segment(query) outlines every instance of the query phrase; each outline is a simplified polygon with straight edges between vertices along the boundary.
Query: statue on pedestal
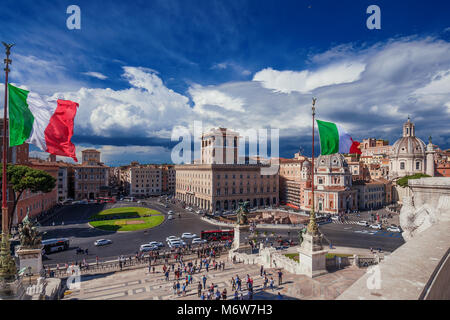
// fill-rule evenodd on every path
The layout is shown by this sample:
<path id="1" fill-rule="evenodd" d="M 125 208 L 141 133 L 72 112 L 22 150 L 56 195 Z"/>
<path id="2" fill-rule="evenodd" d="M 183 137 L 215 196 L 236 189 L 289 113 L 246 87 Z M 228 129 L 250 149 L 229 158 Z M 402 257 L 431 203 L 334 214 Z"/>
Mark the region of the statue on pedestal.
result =
<path id="1" fill-rule="evenodd" d="M 301 245 L 303 241 L 303 234 L 307 232 L 307 228 L 306 227 L 304 228 L 303 229 L 298 231 L 298 235 L 299 245 Z"/>
<path id="2" fill-rule="evenodd" d="M 249 213 L 248 206 L 249 208 L 249 203 L 250 202 L 247 201 L 239 203 L 239 209 L 237 215 L 237 224 L 240 225 L 248 225 L 248 221 L 247 214 Z"/>
<path id="3" fill-rule="evenodd" d="M 28 214 L 27 215 L 19 226 L 18 229 L 20 240 L 20 244 L 22 248 L 36 248 L 40 246 L 42 242 L 42 237 L 41 233 L 37 230 L 37 226 L 29 219 Z"/>

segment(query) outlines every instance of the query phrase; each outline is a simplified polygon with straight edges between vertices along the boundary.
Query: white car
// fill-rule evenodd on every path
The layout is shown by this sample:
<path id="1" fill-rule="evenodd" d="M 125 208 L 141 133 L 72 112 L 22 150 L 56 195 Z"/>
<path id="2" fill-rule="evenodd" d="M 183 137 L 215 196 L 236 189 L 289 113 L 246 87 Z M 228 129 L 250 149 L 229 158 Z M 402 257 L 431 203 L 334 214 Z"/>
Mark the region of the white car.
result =
<path id="1" fill-rule="evenodd" d="M 108 239 L 98 239 L 100 240 L 96 240 L 94 243 L 95 246 L 100 246 L 107 245 L 112 243 L 112 241 Z"/>
<path id="2" fill-rule="evenodd" d="M 169 210 L 168 213 L 168 215 L 172 215 L 175 213 L 171 210 Z"/>
<path id="3" fill-rule="evenodd" d="M 339 219 L 339 217 L 337 216 L 332 216 L 331 219 L 335 221 L 338 221 Z"/>
<path id="4" fill-rule="evenodd" d="M 208 240 L 199 238 L 195 238 L 192 240 L 192 244 L 200 244 L 207 243 L 207 241 Z"/>
<path id="5" fill-rule="evenodd" d="M 197 235 L 196 234 L 188 233 L 183 233 L 181 236 L 181 238 L 192 239 L 197 237 Z"/>
<path id="6" fill-rule="evenodd" d="M 156 250 L 159 248 L 157 246 L 148 244 L 145 244 L 140 246 L 140 251 L 142 252 L 146 252 Z"/>
<path id="7" fill-rule="evenodd" d="M 148 243 L 150 244 L 148 245 L 151 245 L 159 247 L 163 247 L 164 245 L 162 242 L 152 241 Z"/>
<path id="8" fill-rule="evenodd" d="M 177 248 L 185 245 L 187 244 L 183 241 L 178 240 L 176 241 L 170 241 L 168 245 L 171 248 Z"/>
<path id="9" fill-rule="evenodd" d="M 375 224 L 370 225 L 370 228 L 375 229 L 381 230 L 382 229 L 382 225 L 379 223 Z"/>
<path id="10" fill-rule="evenodd" d="M 173 215 L 169 215 L 167 218 L 167 220 L 171 220 L 175 218 L 174 217 Z"/>
<path id="11" fill-rule="evenodd" d="M 178 241 L 182 240 L 178 237 L 174 236 L 170 236 L 166 238 L 166 242 L 174 241 Z"/>
<path id="12" fill-rule="evenodd" d="M 369 226 L 369 223 L 367 221 L 361 220 L 363 221 L 358 221 L 357 224 L 363 226 L 367 226 L 365 227 Z"/>
<path id="13" fill-rule="evenodd" d="M 387 231 L 396 232 L 400 232 L 398 233 L 402 232 L 400 228 L 399 227 L 395 225 L 391 225 L 391 226 L 387 228 Z"/>

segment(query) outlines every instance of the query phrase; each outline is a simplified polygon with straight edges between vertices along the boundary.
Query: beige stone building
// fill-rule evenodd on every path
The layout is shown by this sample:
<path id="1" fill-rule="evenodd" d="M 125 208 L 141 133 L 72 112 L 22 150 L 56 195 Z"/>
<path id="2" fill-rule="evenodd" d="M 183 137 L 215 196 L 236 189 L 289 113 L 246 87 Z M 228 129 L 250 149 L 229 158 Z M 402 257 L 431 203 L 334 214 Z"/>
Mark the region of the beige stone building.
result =
<path id="1" fill-rule="evenodd" d="M 109 180 L 108 173 L 109 175 L 109 168 L 100 161 L 100 152 L 94 149 L 87 149 L 82 151 L 82 163 L 78 165 L 73 165 L 74 173 L 74 189 L 75 199 L 79 200 L 82 199 L 94 199 L 99 197 L 101 187 L 108 186 Z"/>
<path id="2" fill-rule="evenodd" d="M 128 180 L 129 191 L 129 195 L 139 197 L 146 197 L 156 195 L 160 195 L 162 190 L 162 169 L 155 165 L 141 165 L 139 166 L 134 166 L 129 168 L 127 176 Z"/>
<path id="3" fill-rule="evenodd" d="M 161 174 L 162 172 L 161 180 L 162 178 L 161 192 L 164 194 L 169 194 L 171 195 L 175 193 L 176 181 L 176 177 L 175 166 L 173 165 L 162 165 L 161 168 Z"/>
<path id="4" fill-rule="evenodd" d="M 279 159 L 279 164 L 280 168 L 279 173 L 280 203 L 290 206 L 296 209 L 300 209 L 300 207 L 304 205 L 304 189 L 311 186 L 311 177 L 310 166 L 310 162 L 304 157 L 296 154 L 293 159 Z"/>
<path id="5" fill-rule="evenodd" d="M 224 128 L 219 128 L 217 129 L 213 129 L 208 132 L 203 134 L 201 138 L 201 164 L 238 164 L 238 158 L 239 134 L 231 130 Z"/>
<path id="6" fill-rule="evenodd" d="M 366 139 L 363 139 L 362 143 L 360 144 L 361 148 L 362 156 L 389 155 L 392 149 L 392 145 L 389 145 L 388 141 L 381 139 L 370 138 Z"/>
<path id="7" fill-rule="evenodd" d="M 261 169 L 269 166 L 260 164 L 235 164 L 193 164 L 189 165 L 179 165 L 175 166 L 176 174 L 176 198 L 184 202 L 189 205 L 193 205 L 210 212 L 233 210 L 237 209 L 240 202 L 248 201 L 251 207 L 277 206 L 279 203 L 279 179 L 278 174 L 270 175 L 261 175 Z"/>
<path id="8" fill-rule="evenodd" d="M 316 212 L 324 213 L 337 214 L 358 209 L 357 196 L 357 190 L 352 189 L 352 175 L 343 155 L 339 154 L 333 154 L 331 155 L 320 155 L 316 160 L 314 168 L 315 172 L 314 177 L 314 205 Z M 307 211 L 311 210 L 312 202 L 312 194 L 311 187 L 305 189 L 305 197 L 303 209 Z"/>
<path id="9" fill-rule="evenodd" d="M 237 209 L 240 202 L 248 201 L 251 207 L 277 206 L 279 202 L 279 182 L 278 167 L 275 174 L 268 175 L 263 169 L 268 168 L 271 164 L 238 164 L 239 133 L 224 128 L 217 128 L 203 134 L 201 145 L 201 164 L 175 165 L 176 175 L 176 198 L 190 205 L 196 206 L 209 212 L 224 211 Z"/>
<path id="10" fill-rule="evenodd" d="M 386 184 L 382 181 L 376 180 L 371 181 L 357 181 L 353 182 L 353 188 L 358 190 L 358 207 L 363 210 L 370 209 L 377 209 L 381 208 L 386 205 Z"/>

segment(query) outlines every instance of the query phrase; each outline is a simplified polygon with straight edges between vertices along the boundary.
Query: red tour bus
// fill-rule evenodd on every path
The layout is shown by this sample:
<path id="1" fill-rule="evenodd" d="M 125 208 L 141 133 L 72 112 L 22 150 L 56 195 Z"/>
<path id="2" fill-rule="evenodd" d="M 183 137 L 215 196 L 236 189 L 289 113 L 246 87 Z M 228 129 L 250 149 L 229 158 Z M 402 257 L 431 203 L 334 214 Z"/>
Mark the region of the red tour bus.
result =
<path id="1" fill-rule="evenodd" d="M 98 197 L 97 199 L 97 203 L 115 203 L 116 201 L 114 197 Z"/>
<path id="2" fill-rule="evenodd" d="M 201 238 L 206 240 L 209 241 L 216 241 L 229 240 L 233 240 L 234 236 L 234 232 L 233 228 L 228 230 L 209 230 L 201 231 Z"/>

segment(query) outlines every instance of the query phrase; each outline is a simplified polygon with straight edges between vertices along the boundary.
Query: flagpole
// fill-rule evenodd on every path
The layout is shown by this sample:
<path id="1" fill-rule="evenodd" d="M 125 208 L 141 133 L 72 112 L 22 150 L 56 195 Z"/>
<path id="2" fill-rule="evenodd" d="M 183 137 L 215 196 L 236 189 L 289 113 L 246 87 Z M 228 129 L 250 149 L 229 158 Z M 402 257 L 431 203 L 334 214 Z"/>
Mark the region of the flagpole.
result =
<path id="1" fill-rule="evenodd" d="M 307 232 L 312 235 L 317 235 L 318 233 L 318 228 L 315 217 L 315 208 L 314 187 L 314 142 L 315 120 L 315 105 L 317 98 L 312 98 L 312 160 L 311 167 L 312 171 L 311 180 L 312 202 L 309 223 L 307 228 Z"/>
<path id="2" fill-rule="evenodd" d="M 6 59 L 4 59 L 5 66 L 4 71 L 5 71 L 4 104 L 3 133 L 2 175 L 2 237 L 0 255 L 0 278 L 7 279 L 14 278 L 17 272 L 15 262 L 11 257 L 9 237 L 9 220 L 7 202 L 7 155 L 9 142 L 7 138 L 7 107 L 8 81 L 9 65 L 13 61 L 9 59 L 11 47 L 15 44 L 9 44 L 2 42 L 5 47 L 6 53 Z"/>

